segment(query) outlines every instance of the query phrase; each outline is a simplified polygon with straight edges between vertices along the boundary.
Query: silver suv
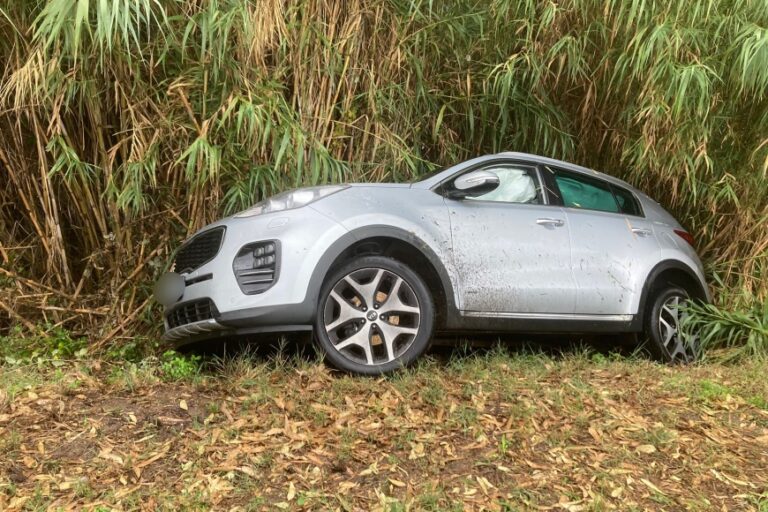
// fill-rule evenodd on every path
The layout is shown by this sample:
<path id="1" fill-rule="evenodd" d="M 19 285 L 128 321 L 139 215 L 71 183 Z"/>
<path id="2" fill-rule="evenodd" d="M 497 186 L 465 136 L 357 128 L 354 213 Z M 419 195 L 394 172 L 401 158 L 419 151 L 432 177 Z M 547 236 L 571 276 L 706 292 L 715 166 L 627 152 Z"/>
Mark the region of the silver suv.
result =
<path id="1" fill-rule="evenodd" d="M 410 364 L 427 349 L 434 332 L 643 333 L 653 354 L 663 361 L 690 361 L 698 355 L 696 339 L 679 331 L 687 300 L 709 301 L 709 293 L 691 235 L 656 202 L 619 179 L 565 162 L 521 153 L 504 153 L 476 158 L 434 173 L 413 184 L 349 184 L 297 189 L 269 198 L 244 211 L 207 226 L 184 243 L 176 253 L 172 271 L 163 276 L 156 287 L 156 297 L 165 307 L 165 337 L 177 344 L 232 335 L 311 330 L 328 361 L 342 370 L 364 374 L 381 374 Z"/>

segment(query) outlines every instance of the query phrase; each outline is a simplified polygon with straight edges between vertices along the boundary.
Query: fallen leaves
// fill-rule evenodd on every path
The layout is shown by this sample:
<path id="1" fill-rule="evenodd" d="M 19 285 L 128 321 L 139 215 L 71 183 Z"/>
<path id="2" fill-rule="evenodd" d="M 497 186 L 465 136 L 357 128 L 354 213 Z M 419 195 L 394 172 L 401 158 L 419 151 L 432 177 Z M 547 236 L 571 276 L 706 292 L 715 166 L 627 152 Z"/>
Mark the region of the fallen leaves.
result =
<path id="1" fill-rule="evenodd" d="M 644 454 L 651 454 L 656 452 L 657 450 L 655 446 L 650 444 L 644 444 L 636 447 L 635 450 L 636 452 Z"/>
<path id="2" fill-rule="evenodd" d="M 717 478 L 722 481 L 730 483 L 740 487 L 748 487 L 754 489 L 758 487 L 752 483 L 738 479 L 730 476 L 724 472 L 718 471 L 714 469 L 711 469 L 712 474 Z"/>
<path id="3" fill-rule="evenodd" d="M 650 489 L 660 495 L 665 495 L 665 493 L 654 484 L 648 480 L 644 478 L 641 478 L 640 481 L 644 484 Z"/>
<path id="4" fill-rule="evenodd" d="M 206 386 L 161 384 L 136 391 L 101 387 L 97 378 L 73 396 L 47 384 L 28 389 L 7 402 L 0 420 L 1 438 L 19 437 L 18 445 L 2 445 L 11 456 L 0 460 L 0 476 L 14 482 L 15 496 L 0 495 L 0 509 L 11 510 L 26 506 L 38 487 L 47 490 L 52 508 L 107 502 L 111 508 L 125 508 L 122 500 L 145 500 L 145 509 L 157 508 L 162 501 L 183 509 L 194 497 L 207 508 L 242 508 L 256 496 L 267 509 L 390 509 L 396 504 L 416 510 L 425 502 L 444 509 L 459 501 L 468 509 L 500 510 L 502 503 L 518 504 L 524 509 L 590 511 L 599 502 L 607 509 L 656 509 L 662 500 L 677 504 L 704 495 L 713 508 L 741 509 L 768 486 L 768 417 L 736 398 L 714 407 L 686 399 L 660 385 L 667 370 L 651 366 L 629 372 L 626 366 L 575 369 L 554 361 L 546 370 L 527 371 L 526 367 L 486 366 L 430 369 L 392 379 L 373 380 L 330 376 L 324 367 L 268 373 L 268 379 L 249 389 L 218 381 Z"/>
<path id="5" fill-rule="evenodd" d="M 295 486 L 293 482 L 289 482 L 288 490 L 287 492 L 286 499 L 287 501 L 291 501 L 295 498 L 296 494 L 296 490 Z"/>
<path id="6" fill-rule="evenodd" d="M 111 452 L 111 448 L 106 448 L 99 452 L 98 457 L 114 462 L 122 466 L 124 462 L 123 458 L 119 455 L 115 454 Z"/>

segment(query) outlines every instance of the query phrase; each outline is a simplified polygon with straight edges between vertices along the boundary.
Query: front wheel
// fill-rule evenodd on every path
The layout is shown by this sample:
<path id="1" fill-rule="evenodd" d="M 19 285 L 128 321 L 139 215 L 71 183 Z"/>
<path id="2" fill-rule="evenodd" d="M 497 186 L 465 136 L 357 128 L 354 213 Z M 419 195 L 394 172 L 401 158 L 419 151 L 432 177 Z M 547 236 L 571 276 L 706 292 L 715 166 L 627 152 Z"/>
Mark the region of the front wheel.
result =
<path id="1" fill-rule="evenodd" d="M 427 349 L 434 329 L 434 303 L 429 290 L 420 276 L 399 261 L 381 256 L 365 256 L 346 264 L 328 277 L 320 294 L 315 320 L 315 336 L 328 361 L 334 366 L 345 371 L 367 375 L 383 374 L 411 364 Z"/>
<path id="2" fill-rule="evenodd" d="M 690 298 L 687 292 L 678 286 L 671 285 L 656 293 L 645 320 L 645 333 L 650 351 L 657 360 L 667 363 L 692 363 L 701 356 L 698 336 L 680 329 L 687 316 L 686 306 L 690 303 Z"/>

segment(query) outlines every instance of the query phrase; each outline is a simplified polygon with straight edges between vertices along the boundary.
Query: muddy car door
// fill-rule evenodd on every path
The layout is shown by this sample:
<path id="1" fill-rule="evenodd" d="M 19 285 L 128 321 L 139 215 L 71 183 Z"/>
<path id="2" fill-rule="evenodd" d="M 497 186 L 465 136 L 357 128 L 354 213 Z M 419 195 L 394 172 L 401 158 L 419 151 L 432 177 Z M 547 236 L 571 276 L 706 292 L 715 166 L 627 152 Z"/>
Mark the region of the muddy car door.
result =
<path id="1" fill-rule="evenodd" d="M 630 191 L 618 185 L 592 176 L 560 169 L 544 168 L 542 172 L 546 182 L 550 184 L 547 188 L 551 202 L 561 204 L 565 209 L 570 235 L 574 277 L 578 285 L 575 314 L 600 315 L 630 315 L 633 295 L 641 293 L 647 267 L 655 262 L 661 249 L 652 224 L 644 218 L 639 202 Z"/>
<path id="2" fill-rule="evenodd" d="M 498 186 L 487 192 L 464 196 L 451 192 L 451 186 L 462 186 L 461 176 L 454 177 L 454 185 L 447 183 L 446 201 L 450 216 L 454 261 L 459 282 L 460 306 L 463 311 L 470 312 L 490 313 L 513 316 L 517 314 L 572 314 L 575 306 L 575 284 L 571 270 L 569 234 L 562 208 L 546 205 L 536 167 L 501 161 L 490 163 L 468 171 L 476 174 L 489 172 L 498 176 Z"/>

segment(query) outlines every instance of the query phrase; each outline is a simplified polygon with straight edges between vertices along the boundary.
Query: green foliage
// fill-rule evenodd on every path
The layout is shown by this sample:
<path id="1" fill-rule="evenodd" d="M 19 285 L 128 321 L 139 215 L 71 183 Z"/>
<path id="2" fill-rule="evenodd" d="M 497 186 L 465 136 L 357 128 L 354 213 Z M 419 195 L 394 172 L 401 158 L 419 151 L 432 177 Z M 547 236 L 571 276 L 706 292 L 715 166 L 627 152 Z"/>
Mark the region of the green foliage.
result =
<path id="1" fill-rule="evenodd" d="M 23 332 L 20 327 L 16 327 L 7 336 L 0 336 L 0 363 L 13 364 L 31 363 L 42 364 L 49 362 L 56 364 L 60 361 L 84 357 L 87 353 L 88 340 L 83 337 L 72 337 L 71 333 L 60 327 L 46 326 L 36 334 L 31 336 Z"/>
<path id="2" fill-rule="evenodd" d="M 768 411 L 768 398 L 763 396 L 752 396 L 747 399 L 747 402 L 756 407 L 764 410 Z"/>
<path id="3" fill-rule="evenodd" d="M 733 394 L 733 391 L 727 387 L 713 381 L 705 379 L 698 383 L 698 391 L 697 396 L 703 400 L 710 401 L 722 398 L 729 394 Z"/>
<path id="4" fill-rule="evenodd" d="M 160 342 L 154 338 L 149 338 L 142 336 L 134 336 L 129 340 L 117 345 L 111 346 L 107 349 L 103 355 L 104 359 L 117 361 L 138 363 L 158 353 Z"/>
<path id="5" fill-rule="evenodd" d="M 721 358 L 730 361 L 753 357 L 768 358 L 768 303 L 761 305 L 756 303 L 752 308 L 739 311 L 729 311 L 711 304 L 699 305 L 693 305 L 688 308 L 688 315 L 683 325 L 684 329 L 699 336 L 704 349 L 729 349 L 717 355 Z"/>
<path id="6" fill-rule="evenodd" d="M 167 381 L 173 381 L 190 380 L 198 376 L 201 370 L 201 357 L 197 355 L 182 355 L 174 351 L 166 351 L 162 356 L 160 365 L 163 379 Z"/>
<path id="7" fill-rule="evenodd" d="M 0 89 L 0 236 L 9 250 L 2 263 L 78 298 L 116 288 L 138 263 L 128 256 L 140 244 L 164 248 L 155 258 L 166 259 L 169 248 L 206 223 L 284 189 L 327 182 L 413 179 L 431 168 L 492 151 L 519 150 L 570 160 L 626 179 L 661 201 L 695 234 L 715 280 L 719 306 L 745 308 L 768 300 L 768 94 L 768 4 L 763 0 L 704 1 L 576 0 L 566 2 L 491 0 L 410 1 L 354 0 L 349 2 L 217 0 L 161 2 L 157 0 L 8 0 L 0 11 L 0 58 L 7 62 Z M 141 284 L 154 279 L 162 264 L 149 264 L 133 277 L 131 298 L 149 293 Z M 108 291 L 98 298 L 109 306 L 126 298 Z M 739 287 L 745 294 L 724 293 Z"/>

